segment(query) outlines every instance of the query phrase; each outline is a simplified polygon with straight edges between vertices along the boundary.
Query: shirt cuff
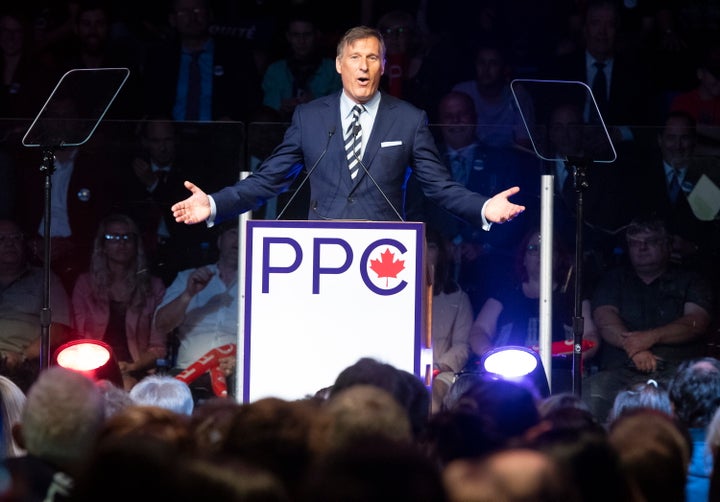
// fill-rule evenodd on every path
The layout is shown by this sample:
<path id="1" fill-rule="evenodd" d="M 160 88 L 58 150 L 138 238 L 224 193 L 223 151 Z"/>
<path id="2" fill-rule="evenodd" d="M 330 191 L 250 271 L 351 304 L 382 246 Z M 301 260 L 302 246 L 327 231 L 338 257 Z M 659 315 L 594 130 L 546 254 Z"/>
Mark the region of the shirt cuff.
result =
<path id="1" fill-rule="evenodd" d="M 208 195 L 208 199 L 210 204 L 210 215 L 207 219 L 206 222 L 207 227 L 210 228 L 214 226 L 214 221 L 216 217 L 217 213 L 216 203 L 211 195 Z"/>
<path id="2" fill-rule="evenodd" d="M 485 215 L 485 209 L 490 200 L 489 198 L 488 200 L 486 200 L 482 207 L 481 211 L 482 225 L 482 229 L 486 231 L 489 231 L 493 223 L 488 221 Z"/>

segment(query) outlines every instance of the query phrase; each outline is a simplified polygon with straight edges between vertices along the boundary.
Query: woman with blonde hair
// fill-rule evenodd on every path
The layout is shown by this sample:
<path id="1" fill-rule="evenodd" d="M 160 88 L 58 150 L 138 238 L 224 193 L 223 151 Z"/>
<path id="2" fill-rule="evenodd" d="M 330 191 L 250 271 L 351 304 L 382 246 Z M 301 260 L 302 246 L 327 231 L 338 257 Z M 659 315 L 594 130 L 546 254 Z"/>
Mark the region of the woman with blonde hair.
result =
<path id="1" fill-rule="evenodd" d="M 72 302 L 75 326 L 79 336 L 101 340 L 110 345 L 119 364 L 125 389 L 128 390 L 154 366 L 157 359 L 165 356 L 166 348 L 164 335 L 152 329 L 152 317 L 165 292 L 165 287 L 160 278 L 150 275 L 146 256 L 137 225 L 130 217 L 122 214 L 112 214 L 101 221 L 94 242 L 90 270 L 78 277 L 72 295 Z"/>

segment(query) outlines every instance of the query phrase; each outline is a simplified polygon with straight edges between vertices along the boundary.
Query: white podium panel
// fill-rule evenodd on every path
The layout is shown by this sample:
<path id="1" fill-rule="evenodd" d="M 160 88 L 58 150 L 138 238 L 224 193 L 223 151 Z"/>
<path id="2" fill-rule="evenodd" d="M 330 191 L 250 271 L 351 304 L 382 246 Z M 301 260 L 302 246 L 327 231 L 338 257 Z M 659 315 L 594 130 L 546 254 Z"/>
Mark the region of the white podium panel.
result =
<path id="1" fill-rule="evenodd" d="M 239 344 L 238 397 L 244 403 L 267 397 L 301 399 L 331 385 L 341 371 L 363 357 L 370 357 L 425 378 L 426 373 L 432 369 L 432 354 L 427 333 L 425 299 L 424 234 L 423 223 L 335 221 L 272 221 L 250 220 L 247 224 L 245 259 L 245 283 Z"/>

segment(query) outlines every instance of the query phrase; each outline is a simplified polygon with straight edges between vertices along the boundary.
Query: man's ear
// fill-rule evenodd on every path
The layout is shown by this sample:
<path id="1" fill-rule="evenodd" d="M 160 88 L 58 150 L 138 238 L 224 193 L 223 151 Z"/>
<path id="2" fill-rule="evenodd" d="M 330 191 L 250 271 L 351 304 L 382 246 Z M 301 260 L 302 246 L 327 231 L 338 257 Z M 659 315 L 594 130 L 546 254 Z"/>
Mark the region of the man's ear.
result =
<path id="1" fill-rule="evenodd" d="M 11 433 L 13 439 L 19 448 L 26 450 L 25 442 L 24 437 L 22 431 L 22 424 L 18 422 L 12 425 Z"/>

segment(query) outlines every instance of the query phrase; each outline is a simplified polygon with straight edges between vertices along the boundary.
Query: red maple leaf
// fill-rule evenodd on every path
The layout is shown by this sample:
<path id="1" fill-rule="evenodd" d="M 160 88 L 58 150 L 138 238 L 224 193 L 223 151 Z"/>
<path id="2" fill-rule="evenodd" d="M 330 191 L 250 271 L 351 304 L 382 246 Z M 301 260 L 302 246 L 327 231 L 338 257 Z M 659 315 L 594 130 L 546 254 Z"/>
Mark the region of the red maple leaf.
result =
<path id="1" fill-rule="evenodd" d="M 387 248 L 381 255 L 381 260 L 372 259 L 371 261 L 370 268 L 377 273 L 378 278 L 386 277 L 386 288 L 388 285 L 388 278 L 397 278 L 397 274 L 405 268 L 404 264 L 404 260 L 394 260 L 394 254 Z"/>

